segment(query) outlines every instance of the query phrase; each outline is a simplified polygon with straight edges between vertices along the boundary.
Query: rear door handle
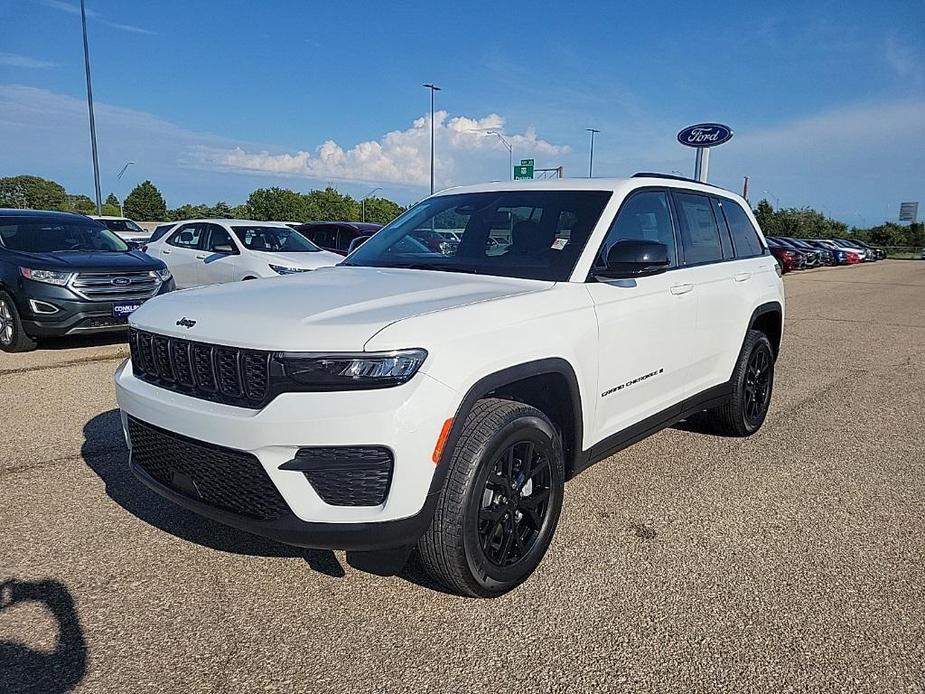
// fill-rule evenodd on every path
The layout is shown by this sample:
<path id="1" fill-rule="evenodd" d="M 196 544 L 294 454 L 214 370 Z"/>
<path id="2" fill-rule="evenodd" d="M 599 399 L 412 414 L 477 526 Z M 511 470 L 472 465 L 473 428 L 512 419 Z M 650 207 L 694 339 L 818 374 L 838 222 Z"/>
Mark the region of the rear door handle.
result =
<path id="1" fill-rule="evenodd" d="M 737 282 L 743 282 L 749 280 L 752 276 L 750 272 L 745 272 L 743 273 L 739 273 L 734 276 L 734 280 Z"/>
<path id="2" fill-rule="evenodd" d="M 172 252 L 171 251 L 167 249 L 163 249 L 162 252 L 163 255 L 168 255 Z"/>
<path id="3" fill-rule="evenodd" d="M 670 292 L 675 295 L 681 295 L 693 291 L 694 285 L 690 283 L 681 284 L 670 286 Z"/>

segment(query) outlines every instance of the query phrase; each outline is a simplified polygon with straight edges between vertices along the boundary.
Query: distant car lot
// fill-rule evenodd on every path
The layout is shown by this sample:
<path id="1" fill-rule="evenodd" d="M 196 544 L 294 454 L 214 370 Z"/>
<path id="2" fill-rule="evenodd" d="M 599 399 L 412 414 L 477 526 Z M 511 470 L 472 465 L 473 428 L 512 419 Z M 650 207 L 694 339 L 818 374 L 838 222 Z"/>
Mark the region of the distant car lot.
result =
<path id="1" fill-rule="evenodd" d="M 762 433 L 747 442 L 699 434 L 681 424 L 592 467 L 567 485 L 564 512 L 555 541 L 538 573 L 521 588 L 497 600 L 478 602 L 441 594 L 414 565 L 400 577 L 382 578 L 358 572 L 345 563 L 343 554 L 298 550 L 260 540 L 181 511 L 142 487 L 129 472 L 109 379 L 125 352 L 119 342 L 52 343 L 26 355 L 0 354 L 0 396 L 17 405 L 6 410 L 7 437 L 0 440 L 0 582 L 14 580 L 7 595 L 31 592 L 32 601 L 0 604 L 0 643 L 50 653 L 41 670 L 19 667 L 0 682 L 31 683 L 35 691 L 53 690 L 54 681 L 76 680 L 86 691 L 138 691 L 238 689 L 382 691 L 402 688 L 410 682 L 423 691 L 492 689 L 502 671 L 510 688 L 526 691 L 804 690 L 915 691 L 924 679 L 925 471 L 921 466 L 925 413 L 925 264 L 887 261 L 850 268 L 824 268 L 787 277 L 788 312 L 772 410 Z M 65 626 L 58 650 L 54 646 L 60 620 Z"/>

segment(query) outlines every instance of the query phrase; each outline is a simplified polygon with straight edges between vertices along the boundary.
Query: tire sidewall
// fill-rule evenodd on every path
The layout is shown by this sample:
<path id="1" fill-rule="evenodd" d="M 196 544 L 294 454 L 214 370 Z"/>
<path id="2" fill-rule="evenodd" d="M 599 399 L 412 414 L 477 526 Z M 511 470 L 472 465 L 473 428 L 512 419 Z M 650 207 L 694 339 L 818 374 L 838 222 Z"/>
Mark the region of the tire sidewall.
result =
<path id="1" fill-rule="evenodd" d="M 11 314 L 13 331 L 11 343 L 5 344 L 0 340 L 0 351 L 11 353 L 18 352 L 23 350 L 23 336 L 24 336 L 22 324 L 18 309 L 12 297 L 7 291 L 0 290 L 0 301 L 4 301 Z M 26 346 L 29 346 L 27 341 Z"/>
<path id="2" fill-rule="evenodd" d="M 466 490 L 465 511 L 463 522 L 463 551 L 470 574 L 483 590 L 492 593 L 504 592 L 519 584 L 535 570 L 548 549 L 560 516 L 564 487 L 564 467 L 561 443 L 555 429 L 542 417 L 523 415 L 505 424 L 494 433 L 478 453 L 477 467 Z M 521 441 L 532 441 L 549 458 L 550 480 L 550 502 L 540 533 L 527 555 L 509 567 L 498 567 L 489 562 L 481 548 L 478 530 L 478 517 L 483 489 L 497 456 L 509 446 Z"/>
<path id="3" fill-rule="evenodd" d="M 764 334 L 756 331 L 750 341 L 749 349 L 745 350 L 741 359 L 736 388 L 737 410 L 746 434 L 751 434 L 757 431 L 762 425 L 767 415 L 769 410 L 773 392 L 775 369 L 775 356 L 769 340 Z M 746 414 L 745 401 L 745 382 L 747 375 L 748 365 L 753 355 L 757 350 L 765 350 L 769 356 L 770 372 L 767 397 L 759 417 L 756 422 L 751 421 Z"/>

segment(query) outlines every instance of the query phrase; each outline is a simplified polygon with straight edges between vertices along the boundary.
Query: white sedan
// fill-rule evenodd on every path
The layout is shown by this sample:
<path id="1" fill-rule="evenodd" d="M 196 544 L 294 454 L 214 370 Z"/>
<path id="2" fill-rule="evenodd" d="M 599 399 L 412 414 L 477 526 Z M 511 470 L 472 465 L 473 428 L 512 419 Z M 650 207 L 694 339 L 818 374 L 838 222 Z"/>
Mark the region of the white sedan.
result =
<path id="1" fill-rule="evenodd" d="M 180 222 L 171 231 L 160 238 L 147 244 L 144 251 L 153 257 L 163 260 L 173 274 L 177 288 L 181 288 L 293 274 L 339 263 L 343 257 L 320 249 L 299 233 L 283 223 L 246 220 L 204 219 Z"/>
<path id="2" fill-rule="evenodd" d="M 139 243 L 143 243 L 150 238 L 151 232 L 143 228 L 132 220 L 124 217 L 88 215 L 90 218 L 100 222 L 125 241 L 129 241 Z"/>

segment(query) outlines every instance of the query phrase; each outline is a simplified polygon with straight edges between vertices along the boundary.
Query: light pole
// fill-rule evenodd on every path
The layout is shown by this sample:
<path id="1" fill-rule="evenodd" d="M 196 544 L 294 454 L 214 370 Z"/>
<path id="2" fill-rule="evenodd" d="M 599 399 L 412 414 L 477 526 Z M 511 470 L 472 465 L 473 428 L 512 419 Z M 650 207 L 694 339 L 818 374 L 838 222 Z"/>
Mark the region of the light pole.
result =
<path id="1" fill-rule="evenodd" d="M 430 160 L 430 193 L 433 194 L 435 189 L 434 180 L 435 139 L 435 92 L 442 90 L 439 86 L 429 83 L 422 85 L 430 90 L 431 100 L 431 137 Z"/>
<path id="2" fill-rule="evenodd" d="M 771 197 L 775 200 L 776 209 L 780 209 L 780 201 L 778 197 L 771 192 L 767 190 L 762 191 Z"/>
<path id="3" fill-rule="evenodd" d="M 590 145 L 589 168 L 589 178 L 593 177 L 593 162 L 594 142 L 594 138 L 595 134 L 600 132 L 600 130 L 593 128 L 585 128 L 590 134 Z"/>
<path id="4" fill-rule="evenodd" d="M 120 181 L 125 172 L 130 165 L 134 165 L 136 163 L 133 161 L 128 161 L 121 169 L 117 175 L 117 181 Z M 120 197 L 120 205 L 119 203 L 120 211 L 120 216 L 124 216 L 124 198 Z"/>
<path id="5" fill-rule="evenodd" d="M 366 223 L 366 213 L 365 211 L 366 199 L 376 192 L 383 189 L 380 187 L 376 187 L 370 191 L 361 199 L 362 209 L 362 221 Z"/>
<path id="6" fill-rule="evenodd" d="M 511 144 L 503 137 L 502 133 L 496 130 L 488 130 L 486 134 L 492 134 L 496 135 L 509 152 L 509 173 L 512 181 L 514 179 L 513 170 L 513 149 Z"/>
<path id="7" fill-rule="evenodd" d="M 83 36 L 88 107 L 94 177 L 97 215 L 101 215 L 102 209 L 100 178 L 93 102 L 91 80 L 91 72 L 89 58 L 89 50 L 85 6 L 85 0 L 81 0 L 80 6 Z"/>

